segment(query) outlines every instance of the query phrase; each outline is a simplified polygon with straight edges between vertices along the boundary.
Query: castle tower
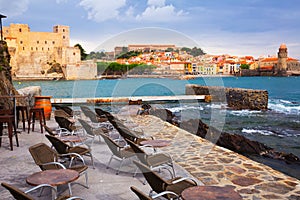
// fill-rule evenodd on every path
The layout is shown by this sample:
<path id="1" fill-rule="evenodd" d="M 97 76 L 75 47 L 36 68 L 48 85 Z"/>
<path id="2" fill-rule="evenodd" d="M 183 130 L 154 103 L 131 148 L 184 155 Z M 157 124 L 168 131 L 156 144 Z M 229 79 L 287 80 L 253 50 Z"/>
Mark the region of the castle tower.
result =
<path id="1" fill-rule="evenodd" d="M 70 43 L 69 45 L 70 37 L 70 30 L 69 26 L 57 25 L 53 27 L 53 32 L 56 33 L 60 33 L 62 38 L 62 46 L 65 47 L 69 47 Z"/>
<path id="2" fill-rule="evenodd" d="M 278 61 L 277 70 L 279 71 L 283 71 L 287 70 L 287 56 L 288 58 L 287 48 L 285 44 L 281 44 L 281 45 L 278 52 Z"/>

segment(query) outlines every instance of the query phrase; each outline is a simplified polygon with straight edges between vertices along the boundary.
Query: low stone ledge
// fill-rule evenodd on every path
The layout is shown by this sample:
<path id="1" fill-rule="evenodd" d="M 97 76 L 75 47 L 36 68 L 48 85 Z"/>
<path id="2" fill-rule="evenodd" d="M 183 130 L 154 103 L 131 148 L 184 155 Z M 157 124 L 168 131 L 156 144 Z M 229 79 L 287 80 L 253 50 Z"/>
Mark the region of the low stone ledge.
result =
<path id="1" fill-rule="evenodd" d="M 257 90 L 238 88 L 228 88 L 216 86 L 204 86 L 192 84 L 188 84 L 186 87 L 186 95 L 211 95 L 211 102 L 220 102 L 227 103 L 228 107 L 239 110 L 243 109 L 258 110 L 264 110 L 268 109 L 268 91 L 264 90 Z"/>

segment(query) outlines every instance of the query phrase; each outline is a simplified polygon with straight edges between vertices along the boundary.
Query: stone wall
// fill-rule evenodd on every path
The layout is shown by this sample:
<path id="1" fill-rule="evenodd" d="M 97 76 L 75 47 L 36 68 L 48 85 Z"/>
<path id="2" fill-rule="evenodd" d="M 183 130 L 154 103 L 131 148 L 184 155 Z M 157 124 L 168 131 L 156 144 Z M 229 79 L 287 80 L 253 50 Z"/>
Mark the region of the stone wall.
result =
<path id="1" fill-rule="evenodd" d="M 212 102 L 220 102 L 227 103 L 227 105 L 231 108 L 239 110 L 243 109 L 258 110 L 264 110 L 268 109 L 268 92 L 264 90 L 256 90 L 237 88 L 227 88 L 215 86 L 205 86 L 189 84 L 187 85 L 186 86 L 186 94 L 189 95 L 211 95 L 212 97 Z"/>
<path id="2" fill-rule="evenodd" d="M 87 79 L 87 80 L 92 79 L 96 79 L 97 77 L 97 65 L 95 62 L 91 61 L 84 61 L 80 64 L 72 65 L 67 65 L 65 69 L 65 78 L 68 80 L 78 80 L 78 79 L 82 80 Z"/>

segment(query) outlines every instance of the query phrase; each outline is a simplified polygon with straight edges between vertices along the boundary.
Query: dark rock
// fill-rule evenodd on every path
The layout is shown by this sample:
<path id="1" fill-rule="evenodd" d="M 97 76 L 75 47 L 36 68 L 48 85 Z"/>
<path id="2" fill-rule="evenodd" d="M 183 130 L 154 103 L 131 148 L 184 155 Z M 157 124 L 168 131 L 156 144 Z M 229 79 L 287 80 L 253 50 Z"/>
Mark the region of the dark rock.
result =
<path id="1" fill-rule="evenodd" d="M 18 93 L 14 87 L 12 83 L 11 70 L 11 68 L 9 64 L 10 62 L 10 56 L 8 52 L 8 48 L 6 42 L 4 41 L 0 41 L 0 88 L 0 95 L 6 96 L 7 95 L 18 95 Z M 13 105 L 12 101 L 11 101 L 7 98 L 0 98 L 0 107 L 4 109 L 12 109 Z"/>
<path id="2" fill-rule="evenodd" d="M 227 132 L 221 132 L 213 127 L 210 127 L 199 119 L 191 119 L 191 120 L 180 123 L 180 128 L 206 139 L 218 145 L 244 155 L 259 155 L 270 158 L 275 159 L 283 160 L 288 163 L 300 163 L 299 158 L 291 153 L 289 154 L 282 152 L 278 152 L 262 143 L 255 141 L 250 140 L 242 135 L 226 133 Z"/>
<path id="3" fill-rule="evenodd" d="M 167 109 L 162 109 L 152 108 L 149 110 L 149 114 L 153 115 L 160 118 L 161 119 L 168 122 L 172 124 L 174 124 L 174 123 L 173 119 L 177 117 L 171 112 L 171 111 Z"/>

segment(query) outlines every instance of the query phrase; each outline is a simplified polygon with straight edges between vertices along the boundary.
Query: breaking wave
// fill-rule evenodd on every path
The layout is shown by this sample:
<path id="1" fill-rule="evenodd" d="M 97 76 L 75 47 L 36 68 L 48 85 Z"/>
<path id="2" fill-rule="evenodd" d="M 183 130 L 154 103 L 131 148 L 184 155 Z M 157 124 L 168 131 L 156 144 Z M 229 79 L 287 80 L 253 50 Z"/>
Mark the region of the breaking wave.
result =
<path id="1" fill-rule="evenodd" d="M 296 114 L 296 115 L 300 114 L 300 104 L 297 102 L 293 102 L 285 100 L 279 99 L 280 100 L 276 99 L 274 100 L 270 100 L 269 103 L 268 108 L 273 111 L 280 113 L 289 114 Z"/>
<path id="2" fill-rule="evenodd" d="M 271 135 L 275 135 L 272 131 L 264 130 L 249 129 L 243 128 L 242 131 L 243 133 L 252 134 L 259 134 L 267 136 Z"/>

